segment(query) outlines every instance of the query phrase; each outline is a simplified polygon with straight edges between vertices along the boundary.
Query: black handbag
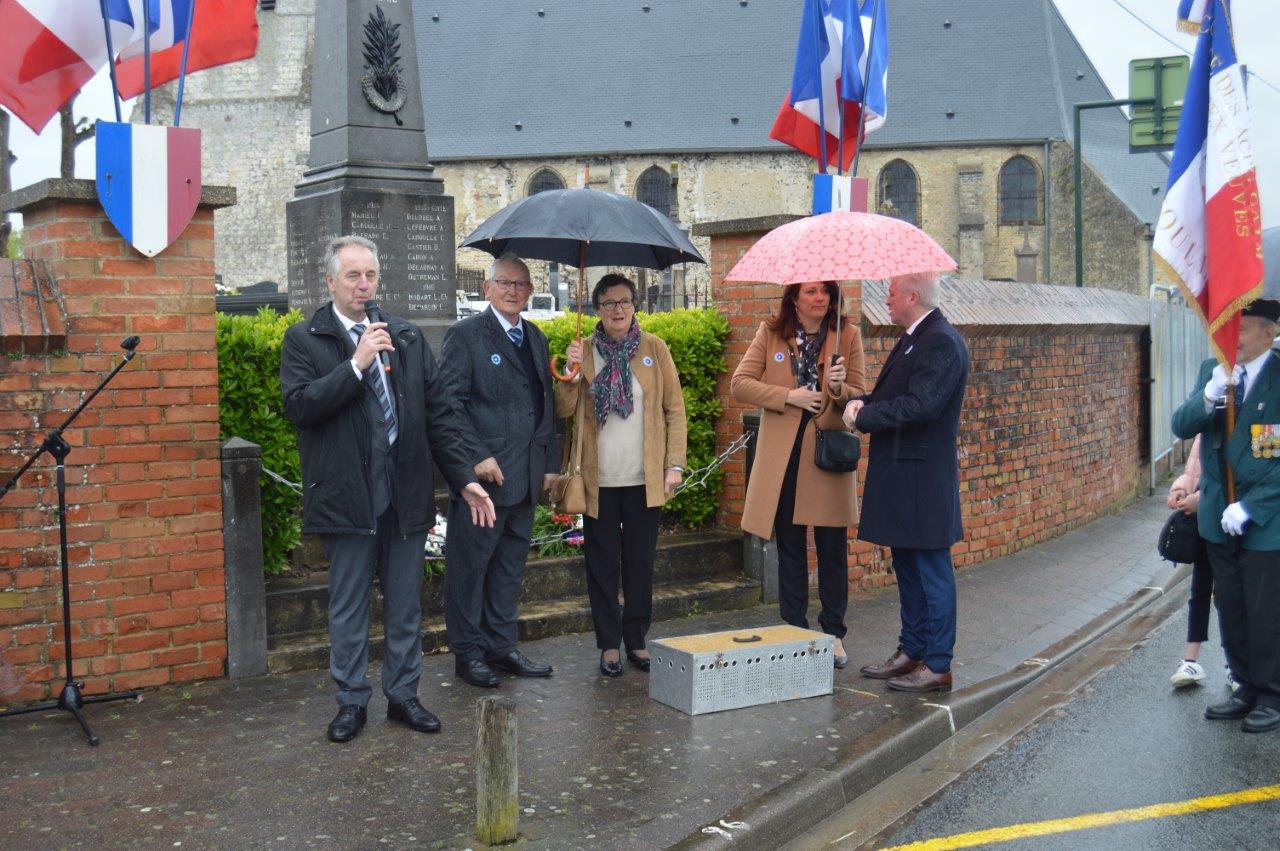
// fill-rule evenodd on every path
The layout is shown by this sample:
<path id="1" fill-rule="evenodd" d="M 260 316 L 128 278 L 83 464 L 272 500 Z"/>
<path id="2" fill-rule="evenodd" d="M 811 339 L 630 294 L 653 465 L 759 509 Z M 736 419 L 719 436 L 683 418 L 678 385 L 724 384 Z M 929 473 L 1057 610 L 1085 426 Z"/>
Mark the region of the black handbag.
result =
<path id="1" fill-rule="evenodd" d="M 1166 521 L 1158 536 L 1157 549 L 1160 556 L 1166 560 L 1176 563 L 1189 564 L 1194 562 L 1198 554 L 1201 539 L 1198 531 L 1196 514 L 1188 515 L 1179 510 L 1175 510 Z"/>
<path id="2" fill-rule="evenodd" d="M 836 473 L 848 473 L 856 470 L 860 457 L 861 441 L 857 435 L 849 431 L 837 429 L 820 429 L 815 422 L 815 444 L 814 463 L 820 470 Z"/>

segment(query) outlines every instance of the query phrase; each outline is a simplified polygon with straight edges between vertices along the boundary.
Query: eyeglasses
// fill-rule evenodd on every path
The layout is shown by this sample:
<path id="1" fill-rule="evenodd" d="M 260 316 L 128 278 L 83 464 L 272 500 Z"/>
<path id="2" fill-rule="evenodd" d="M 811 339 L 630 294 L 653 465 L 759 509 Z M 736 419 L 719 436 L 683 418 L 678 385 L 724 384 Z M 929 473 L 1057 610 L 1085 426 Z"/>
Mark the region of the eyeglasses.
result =
<path id="1" fill-rule="evenodd" d="M 623 299 L 621 300 L 608 300 L 600 302 L 599 308 L 606 311 L 611 311 L 617 309 L 629 310 L 634 306 L 634 302 L 629 299 Z"/>
<path id="2" fill-rule="evenodd" d="M 514 280 L 497 278 L 490 281 L 491 284 L 501 290 L 506 291 L 530 289 L 532 285 L 529 280 Z"/>

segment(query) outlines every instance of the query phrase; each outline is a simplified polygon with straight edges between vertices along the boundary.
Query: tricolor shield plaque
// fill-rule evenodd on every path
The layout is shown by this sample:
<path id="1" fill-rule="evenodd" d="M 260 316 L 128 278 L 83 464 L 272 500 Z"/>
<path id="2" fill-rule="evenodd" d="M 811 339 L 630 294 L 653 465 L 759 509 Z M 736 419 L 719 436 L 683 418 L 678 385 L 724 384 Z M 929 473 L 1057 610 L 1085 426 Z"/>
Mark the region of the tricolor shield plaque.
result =
<path id="1" fill-rule="evenodd" d="M 96 132 L 96 184 L 99 200 L 108 217 L 124 239 L 145 256 L 154 257 L 176 240 L 190 221 L 197 207 L 202 192 L 200 137 L 199 129 L 98 121 Z"/>

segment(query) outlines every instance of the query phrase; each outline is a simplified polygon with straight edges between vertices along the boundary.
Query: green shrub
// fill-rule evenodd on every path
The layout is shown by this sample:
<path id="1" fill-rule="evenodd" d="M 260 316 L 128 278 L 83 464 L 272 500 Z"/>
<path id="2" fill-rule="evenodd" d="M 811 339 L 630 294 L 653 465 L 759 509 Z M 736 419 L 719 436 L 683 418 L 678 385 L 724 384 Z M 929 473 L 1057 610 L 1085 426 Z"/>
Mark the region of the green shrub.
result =
<path id="1" fill-rule="evenodd" d="M 668 345 L 682 384 L 687 420 L 687 470 L 696 470 L 709 464 L 715 458 L 715 421 L 723 410 L 715 394 L 716 376 L 726 369 L 725 348 L 729 330 L 727 320 L 714 309 L 682 309 L 669 312 L 637 315 L 642 329 L 663 339 Z M 667 504 L 667 511 L 678 516 L 688 526 L 699 527 L 715 516 L 723 483 L 723 471 L 716 468 L 703 486 L 686 489 Z M 552 354 L 563 354 L 576 329 L 576 316 L 569 314 L 556 319 L 537 323 L 548 336 Z M 594 330 L 596 318 L 583 317 L 584 337 Z"/>
<path id="2" fill-rule="evenodd" d="M 279 370 L 284 331 L 303 318 L 298 310 L 281 316 L 267 307 L 252 316 L 217 314 L 217 336 L 220 402 L 220 431 L 223 438 L 239 437 L 261 446 L 263 466 L 292 482 L 299 482 L 301 477 L 295 427 L 284 415 Z M 269 574 L 288 570 L 290 552 L 300 540 L 299 493 L 264 475 L 262 479 L 262 521 L 264 568 Z"/>

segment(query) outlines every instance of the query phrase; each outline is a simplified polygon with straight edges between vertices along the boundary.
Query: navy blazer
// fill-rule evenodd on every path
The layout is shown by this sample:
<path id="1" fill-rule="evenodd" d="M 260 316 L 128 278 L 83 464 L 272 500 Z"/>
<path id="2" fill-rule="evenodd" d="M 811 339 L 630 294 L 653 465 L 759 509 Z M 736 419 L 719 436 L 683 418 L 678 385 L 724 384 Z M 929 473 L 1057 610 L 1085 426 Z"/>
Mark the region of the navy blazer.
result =
<path id="1" fill-rule="evenodd" d="M 537 374 L 527 375 L 515 347 L 490 307 L 481 313 L 456 322 L 446 332 L 441 350 L 442 371 L 459 420 L 467 425 L 467 447 L 472 465 L 493 456 L 503 472 L 504 484 L 500 487 L 491 482 L 481 482 L 496 506 L 513 506 L 526 499 L 536 504 L 541 494 L 544 474 L 559 472 L 560 460 L 555 438 L 553 389 L 549 366 L 549 347 L 544 333 L 531 322 L 522 322 Z M 542 421 L 536 422 L 530 394 L 530 383 L 544 398 Z"/>
<path id="2" fill-rule="evenodd" d="M 947 549 L 963 537 L 958 484 L 957 432 L 969 368 L 969 354 L 963 338 L 936 308 L 921 321 L 913 333 L 902 337 L 894 347 L 856 420 L 857 429 L 871 435 L 858 538 L 878 545 L 904 548 Z"/>

